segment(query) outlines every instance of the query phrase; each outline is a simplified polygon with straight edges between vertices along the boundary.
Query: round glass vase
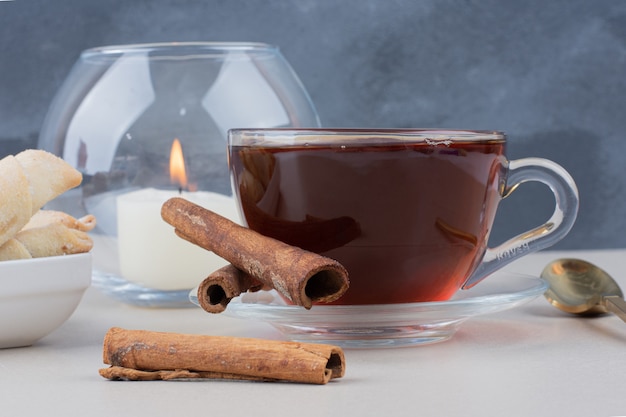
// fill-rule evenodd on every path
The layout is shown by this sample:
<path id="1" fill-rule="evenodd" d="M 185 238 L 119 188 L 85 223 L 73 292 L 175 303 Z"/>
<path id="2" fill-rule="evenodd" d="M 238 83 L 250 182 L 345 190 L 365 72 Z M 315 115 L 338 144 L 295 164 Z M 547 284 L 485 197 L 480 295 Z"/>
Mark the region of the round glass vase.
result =
<path id="1" fill-rule="evenodd" d="M 63 210 L 77 217 L 94 213 L 98 226 L 90 233 L 94 241 L 93 258 L 93 285 L 108 295 L 129 304 L 154 307 L 173 307 L 192 306 L 188 298 L 190 290 L 198 285 L 206 276 L 227 263 L 215 255 L 176 236 L 173 228 L 161 219 L 160 208 L 170 197 L 181 196 L 238 222 L 240 218 L 231 189 L 227 157 L 227 130 L 238 127 L 315 127 L 321 124 L 307 92 L 289 64 L 275 46 L 256 43 L 234 43 L 194 42 L 112 46 L 95 48 L 83 51 L 52 102 L 40 133 L 39 147 L 59 155 L 83 174 L 83 184 L 50 204 L 46 208 Z"/>

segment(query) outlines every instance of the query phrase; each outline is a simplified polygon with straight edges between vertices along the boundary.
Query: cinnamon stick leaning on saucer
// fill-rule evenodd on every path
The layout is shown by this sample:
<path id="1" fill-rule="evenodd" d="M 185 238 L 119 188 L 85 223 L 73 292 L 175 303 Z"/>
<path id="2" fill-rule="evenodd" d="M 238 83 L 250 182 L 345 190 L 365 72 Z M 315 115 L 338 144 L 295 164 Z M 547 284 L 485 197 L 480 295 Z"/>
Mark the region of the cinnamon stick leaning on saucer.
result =
<path id="1" fill-rule="evenodd" d="M 220 313 L 224 311 L 231 299 L 247 291 L 252 292 L 258 291 L 266 287 L 265 285 L 250 275 L 230 264 L 215 271 L 202 281 L 198 287 L 197 291 L 199 304 L 201 308 L 210 313 Z"/>
<path id="2" fill-rule="evenodd" d="M 262 235 L 250 229 L 241 226 L 213 212 L 180 197 L 175 197 L 165 202 L 162 207 L 161 215 L 166 222 L 175 227 L 175 231 L 178 236 L 214 253 L 228 261 L 237 268 L 264 284 L 275 289 L 294 304 L 310 309 L 314 302 L 331 302 L 343 295 L 348 287 L 348 273 L 340 263 L 331 259 Z"/>
<path id="3" fill-rule="evenodd" d="M 342 377 L 345 373 L 345 357 L 341 348 L 332 345 L 278 341 L 249 338 L 184 334 L 111 328 L 105 336 L 103 346 L 103 362 L 112 366 L 99 370 L 100 375 L 107 379 L 118 380 L 156 380 L 183 379 L 222 379 L 260 381 L 284 381 L 317 384 L 326 384 L 329 380 Z"/>

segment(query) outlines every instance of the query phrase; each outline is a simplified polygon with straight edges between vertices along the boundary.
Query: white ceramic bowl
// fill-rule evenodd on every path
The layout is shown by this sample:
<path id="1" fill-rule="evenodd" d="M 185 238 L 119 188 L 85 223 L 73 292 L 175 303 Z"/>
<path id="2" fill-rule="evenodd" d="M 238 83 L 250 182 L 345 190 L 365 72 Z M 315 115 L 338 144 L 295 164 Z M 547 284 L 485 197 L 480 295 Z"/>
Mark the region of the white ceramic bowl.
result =
<path id="1" fill-rule="evenodd" d="M 71 316 L 91 282 L 92 261 L 90 253 L 0 262 L 0 348 L 28 346 L 55 330 Z"/>

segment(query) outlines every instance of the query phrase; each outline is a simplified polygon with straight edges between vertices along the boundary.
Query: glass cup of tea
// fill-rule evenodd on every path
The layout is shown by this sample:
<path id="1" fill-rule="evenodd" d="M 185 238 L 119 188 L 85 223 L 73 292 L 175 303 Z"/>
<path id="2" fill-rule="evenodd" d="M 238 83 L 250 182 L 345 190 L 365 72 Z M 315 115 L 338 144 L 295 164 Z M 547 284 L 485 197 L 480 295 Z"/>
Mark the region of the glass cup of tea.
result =
<path id="1" fill-rule="evenodd" d="M 413 303 L 448 300 L 460 289 L 468 289 L 515 259 L 555 244 L 569 232 L 576 218 L 578 209 L 578 192 L 572 177 L 558 164 L 542 158 L 506 159 L 506 134 L 494 131 L 443 130 L 433 129 L 234 129 L 229 131 L 229 163 L 234 191 L 245 223 L 253 230 L 295 246 L 316 252 L 337 260 L 347 268 L 350 279 L 350 289 L 333 304 L 350 305 Z M 553 191 L 556 202 L 554 212 L 548 221 L 495 247 L 489 247 L 488 242 L 499 203 L 522 183 L 534 180 L 547 185 Z"/>

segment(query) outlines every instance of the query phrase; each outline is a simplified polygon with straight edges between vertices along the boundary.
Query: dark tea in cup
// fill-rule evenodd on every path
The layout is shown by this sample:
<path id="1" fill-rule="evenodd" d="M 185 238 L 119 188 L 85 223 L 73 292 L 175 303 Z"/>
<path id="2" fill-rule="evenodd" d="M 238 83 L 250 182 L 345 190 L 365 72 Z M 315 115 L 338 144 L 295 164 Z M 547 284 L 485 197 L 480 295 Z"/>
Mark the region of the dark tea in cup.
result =
<path id="1" fill-rule="evenodd" d="M 245 221 L 251 229 L 293 245 L 336 259 L 348 269 L 350 288 L 335 304 L 383 304 L 448 300 L 460 288 L 473 285 L 490 273 L 522 255 L 553 244 L 567 233 L 575 218 L 578 204 L 575 186 L 565 171 L 552 162 L 537 158 L 510 162 L 505 157 L 506 136 L 499 132 L 436 130 L 327 130 L 236 129 L 229 132 L 229 159 L 235 192 Z M 551 222 L 536 229 L 544 233 L 521 235 L 492 250 L 487 244 L 499 201 L 520 183 L 528 180 L 540 181 L 556 187 L 557 207 Z M 515 184 L 509 181 L 514 172 Z"/>

